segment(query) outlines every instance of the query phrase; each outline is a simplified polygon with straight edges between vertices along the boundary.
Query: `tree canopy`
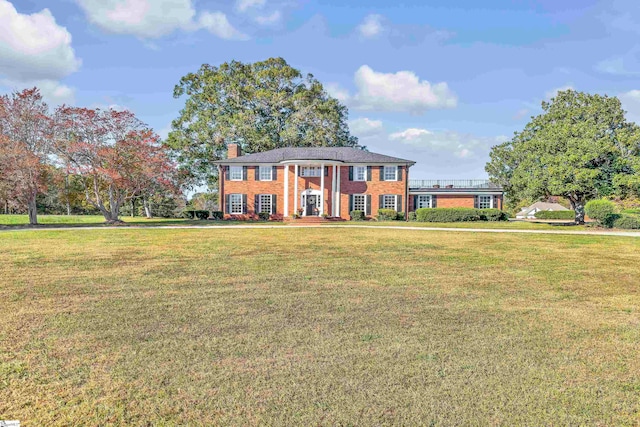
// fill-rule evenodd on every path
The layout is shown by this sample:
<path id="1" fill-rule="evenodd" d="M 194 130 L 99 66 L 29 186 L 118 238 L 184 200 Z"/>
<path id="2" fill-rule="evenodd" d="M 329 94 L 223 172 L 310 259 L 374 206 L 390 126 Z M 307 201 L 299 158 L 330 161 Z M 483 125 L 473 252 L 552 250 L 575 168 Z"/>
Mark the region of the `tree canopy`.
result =
<path id="1" fill-rule="evenodd" d="M 347 146 L 358 147 L 358 139 L 350 135 L 347 123 L 348 110 L 337 100 L 328 95 L 319 81 L 309 74 L 305 76 L 281 58 L 271 58 L 265 61 L 247 64 L 236 61 L 225 63 L 217 67 L 205 64 L 197 72 L 187 74 L 174 89 L 174 98 L 186 97 L 185 105 L 178 118 L 174 120 L 166 144 L 175 151 L 180 164 L 191 172 L 196 179 L 210 183 L 214 181 L 217 172 L 212 162 L 225 157 L 227 143 L 238 143 L 246 154 L 283 147 L 298 146 Z"/>
<path id="2" fill-rule="evenodd" d="M 618 98 L 567 90 L 559 92 L 551 101 L 542 103 L 543 113 L 532 118 L 522 132 L 516 132 L 511 140 L 492 148 L 491 159 L 486 168 L 491 178 L 504 186 L 509 198 L 514 201 L 554 196 L 563 196 L 567 198 L 576 212 L 576 222 L 584 223 L 584 203 L 592 198 L 638 191 L 640 178 L 640 134 L 638 126 L 625 120 L 625 116 Z"/>

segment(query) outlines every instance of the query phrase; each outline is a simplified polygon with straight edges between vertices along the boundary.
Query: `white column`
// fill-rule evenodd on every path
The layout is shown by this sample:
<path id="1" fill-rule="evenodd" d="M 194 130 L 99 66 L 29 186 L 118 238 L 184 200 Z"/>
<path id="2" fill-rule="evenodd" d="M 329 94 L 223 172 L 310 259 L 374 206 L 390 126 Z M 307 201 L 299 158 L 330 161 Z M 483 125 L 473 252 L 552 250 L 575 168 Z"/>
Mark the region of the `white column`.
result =
<path id="1" fill-rule="evenodd" d="M 320 211 L 320 215 L 323 215 L 324 211 L 325 199 L 324 200 L 325 188 L 325 164 L 321 163 L 321 192 Z"/>
<path id="2" fill-rule="evenodd" d="M 340 192 L 341 190 L 341 168 L 342 167 L 338 166 L 337 179 L 337 192 L 336 197 L 337 201 L 336 205 L 337 209 L 337 215 L 335 216 L 340 216 L 341 210 L 340 212 L 341 196 Z"/>
<path id="3" fill-rule="evenodd" d="M 284 217 L 286 217 L 290 216 L 289 207 L 289 165 L 287 164 L 284 169 Z"/>
<path id="4" fill-rule="evenodd" d="M 332 212 L 331 216 L 335 217 L 336 216 L 336 191 L 337 185 L 336 187 L 337 169 L 335 164 L 333 165 L 332 176 L 332 184 L 331 188 L 332 188 L 331 192 L 332 195 L 331 200 L 332 208 Z"/>
<path id="5" fill-rule="evenodd" d="M 295 164 L 294 169 L 294 212 L 297 213 L 298 211 L 298 196 L 299 198 L 298 189 L 298 182 L 299 168 L 298 164 Z"/>

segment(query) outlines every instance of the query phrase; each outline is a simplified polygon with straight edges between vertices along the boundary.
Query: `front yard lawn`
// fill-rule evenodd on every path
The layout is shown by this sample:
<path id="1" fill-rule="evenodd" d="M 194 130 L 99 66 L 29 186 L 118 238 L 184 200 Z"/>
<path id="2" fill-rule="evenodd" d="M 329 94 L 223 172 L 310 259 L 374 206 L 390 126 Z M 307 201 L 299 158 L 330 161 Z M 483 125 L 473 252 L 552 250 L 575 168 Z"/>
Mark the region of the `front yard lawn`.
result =
<path id="1" fill-rule="evenodd" d="M 272 229 L 156 229 L 0 232 L 0 419 L 20 419 L 24 425 L 550 425 L 637 425 L 640 414 L 640 240 L 622 237 L 431 232 L 392 229 L 284 228 Z"/>

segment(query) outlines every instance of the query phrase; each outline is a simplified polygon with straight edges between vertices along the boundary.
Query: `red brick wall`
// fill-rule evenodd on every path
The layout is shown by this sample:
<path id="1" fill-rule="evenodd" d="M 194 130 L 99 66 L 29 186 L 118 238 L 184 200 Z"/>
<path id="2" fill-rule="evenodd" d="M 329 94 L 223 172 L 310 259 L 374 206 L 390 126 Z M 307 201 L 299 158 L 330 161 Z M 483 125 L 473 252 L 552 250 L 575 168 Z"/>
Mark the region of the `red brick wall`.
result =
<path id="1" fill-rule="evenodd" d="M 379 208 L 379 195 L 384 194 L 402 195 L 403 213 L 407 202 L 407 197 L 405 193 L 406 168 L 402 166 L 402 181 L 380 181 L 380 167 L 376 166 L 372 167 L 371 181 L 349 181 L 349 166 L 340 166 L 341 172 L 341 179 L 340 216 L 349 220 L 349 194 L 371 194 L 371 214 L 375 217 Z M 255 170 L 254 166 L 249 166 L 247 172 L 247 181 L 225 181 L 224 176 L 224 167 L 222 167 L 221 182 L 222 204 L 226 203 L 223 195 L 237 193 L 247 194 L 247 213 L 250 218 L 255 212 L 254 200 L 256 194 L 276 194 L 276 207 L 277 217 L 282 217 L 284 213 L 284 190 L 285 166 L 277 166 L 277 181 L 255 181 Z M 300 193 L 308 188 L 320 190 L 321 177 L 302 177 L 298 176 L 298 208 L 300 208 Z M 333 166 L 328 166 L 328 176 L 325 176 L 325 190 L 324 195 L 325 213 L 332 214 L 331 192 L 333 176 Z M 296 178 L 294 165 L 290 165 L 288 174 L 289 186 L 289 216 L 294 212 L 294 187 Z"/>
<path id="2" fill-rule="evenodd" d="M 474 208 L 475 204 L 475 195 L 444 195 L 436 193 L 436 207 L 441 208 Z M 494 207 L 498 209 L 502 209 L 502 196 L 494 196 Z M 414 200 L 413 201 L 414 196 L 410 195 L 410 211 L 415 211 Z"/>

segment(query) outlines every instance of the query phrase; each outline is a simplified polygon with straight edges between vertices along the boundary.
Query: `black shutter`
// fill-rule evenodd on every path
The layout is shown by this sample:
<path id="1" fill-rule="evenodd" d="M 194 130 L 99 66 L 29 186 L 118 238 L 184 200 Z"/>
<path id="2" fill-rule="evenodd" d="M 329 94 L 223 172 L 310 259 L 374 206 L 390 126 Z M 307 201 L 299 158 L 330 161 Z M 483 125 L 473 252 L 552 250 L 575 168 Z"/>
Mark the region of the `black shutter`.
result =
<path id="1" fill-rule="evenodd" d="M 369 216 L 371 215 L 371 195 L 366 195 L 366 215 Z"/>
<path id="2" fill-rule="evenodd" d="M 402 181 L 403 174 L 403 170 L 402 166 L 397 166 L 396 176 L 396 180 L 398 181 Z"/>
<path id="3" fill-rule="evenodd" d="M 302 167 L 300 166 L 298 166 L 298 176 L 302 176 Z"/>
<path id="4" fill-rule="evenodd" d="M 277 195 L 273 194 L 272 196 L 271 194 L 271 214 L 275 215 L 277 212 Z"/>
<path id="5" fill-rule="evenodd" d="M 437 206 L 437 197 L 436 195 L 432 195 L 431 198 L 431 206 L 432 208 L 436 208 Z"/>
<path id="6" fill-rule="evenodd" d="M 260 212 L 259 207 L 259 201 L 260 197 L 257 193 L 254 197 L 254 213 L 257 214 Z"/>
<path id="7" fill-rule="evenodd" d="M 324 175 L 327 176 L 328 176 L 329 172 L 329 168 L 330 167 L 326 166 L 324 168 Z"/>
<path id="8" fill-rule="evenodd" d="M 277 166 L 273 166 L 272 169 L 272 179 L 273 181 L 277 181 Z"/>
<path id="9" fill-rule="evenodd" d="M 414 195 L 412 198 L 413 207 L 412 205 L 413 211 L 414 211 L 418 208 L 417 205 L 418 196 L 417 196 Z"/>
<path id="10" fill-rule="evenodd" d="M 255 166 L 254 168 L 255 174 L 255 179 L 256 181 L 260 181 L 260 171 L 259 166 Z"/>
<path id="11" fill-rule="evenodd" d="M 353 181 L 353 166 L 349 166 L 349 181 Z"/>
<path id="12" fill-rule="evenodd" d="M 380 166 L 379 169 L 380 175 L 379 180 L 381 181 L 385 181 L 384 172 L 384 166 Z"/>
<path id="13" fill-rule="evenodd" d="M 477 209 L 479 205 L 479 200 L 478 196 L 474 196 L 474 208 L 476 208 Z"/>
<path id="14" fill-rule="evenodd" d="M 383 195 L 379 195 L 379 204 L 378 209 L 382 209 L 383 207 L 383 200 L 384 196 Z"/>
<path id="15" fill-rule="evenodd" d="M 373 180 L 372 179 L 372 168 L 371 166 L 367 166 L 367 176 L 366 180 L 369 181 Z"/>
<path id="16" fill-rule="evenodd" d="M 243 207 L 242 205 L 242 212 L 243 214 L 247 214 L 247 196 L 248 195 L 244 194 L 242 196 Z"/>
<path id="17" fill-rule="evenodd" d="M 403 212 L 404 210 L 402 204 L 402 195 L 398 195 L 397 197 L 397 201 L 396 208 L 397 212 Z"/>
<path id="18" fill-rule="evenodd" d="M 225 195 L 225 202 L 224 200 L 225 205 L 224 207 L 226 209 L 224 210 L 226 214 L 229 214 L 230 212 L 230 195 L 226 194 L 228 195 Z"/>
<path id="19" fill-rule="evenodd" d="M 243 181 L 246 181 L 248 176 L 248 168 L 247 166 L 243 166 Z"/>
<path id="20" fill-rule="evenodd" d="M 225 181 L 228 181 L 230 178 L 230 167 L 228 166 L 224 166 L 224 177 Z"/>
<path id="21" fill-rule="evenodd" d="M 353 210 L 354 200 L 354 195 L 349 195 L 349 215 Z"/>

